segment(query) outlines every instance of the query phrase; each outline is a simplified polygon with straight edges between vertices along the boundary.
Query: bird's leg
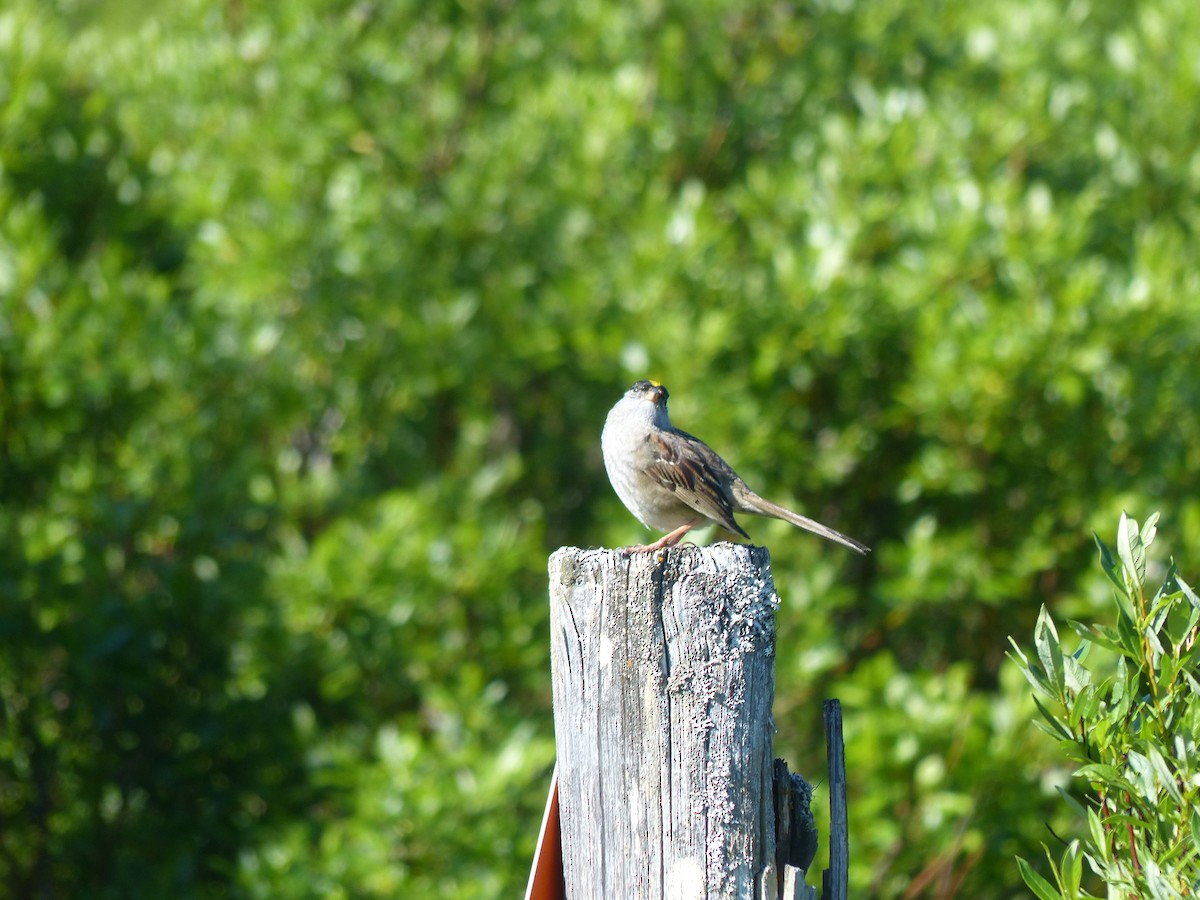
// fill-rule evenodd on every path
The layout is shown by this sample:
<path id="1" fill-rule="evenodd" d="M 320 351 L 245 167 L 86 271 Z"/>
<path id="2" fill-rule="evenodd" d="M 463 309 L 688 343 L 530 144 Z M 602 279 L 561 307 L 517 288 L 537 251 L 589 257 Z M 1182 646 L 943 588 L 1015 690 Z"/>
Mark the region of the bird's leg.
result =
<path id="1" fill-rule="evenodd" d="M 703 520 L 699 517 L 688 522 L 661 538 L 653 544 L 647 547 L 648 550 L 654 550 L 663 549 L 676 546 L 688 532 L 702 522 Z"/>
<path id="2" fill-rule="evenodd" d="M 672 547 L 678 544 L 687 533 L 703 521 L 701 516 L 688 522 L 651 544 L 625 548 L 623 552 L 630 554 L 637 552 L 653 552 Z"/>

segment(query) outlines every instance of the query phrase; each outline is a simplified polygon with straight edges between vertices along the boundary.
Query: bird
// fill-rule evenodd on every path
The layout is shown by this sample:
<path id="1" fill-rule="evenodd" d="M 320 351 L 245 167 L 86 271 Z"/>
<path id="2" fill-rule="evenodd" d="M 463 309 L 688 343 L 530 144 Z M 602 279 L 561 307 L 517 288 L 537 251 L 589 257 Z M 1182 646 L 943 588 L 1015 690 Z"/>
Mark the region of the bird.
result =
<path id="1" fill-rule="evenodd" d="M 665 386 L 652 380 L 638 380 L 608 412 L 601 438 L 604 465 L 614 490 L 631 513 L 648 528 L 668 533 L 652 544 L 628 548 L 627 552 L 656 551 L 677 545 L 691 529 L 713 523 L 748 540 L 749 536 L 734 518 L 736 512 L 781 519 L 865 555 L 871 548 L 829 527 L 769 501 L 755 493 L 714 450 L 698 438 L 673 426 L 667 411 L 669 392 Z"/>

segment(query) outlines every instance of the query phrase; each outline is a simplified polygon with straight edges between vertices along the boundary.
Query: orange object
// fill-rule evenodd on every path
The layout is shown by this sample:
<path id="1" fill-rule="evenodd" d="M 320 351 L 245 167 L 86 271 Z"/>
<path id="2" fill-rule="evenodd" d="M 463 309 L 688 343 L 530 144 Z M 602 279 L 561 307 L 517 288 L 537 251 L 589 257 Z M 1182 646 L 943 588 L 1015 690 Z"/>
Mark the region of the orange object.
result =
<path id="1" fill-rule="evenodd" d="M 528 885 L 524 900 L 565 900 L 565 894 L 559 809 L 557 763 L 556 764 L 535 852 Z"/>

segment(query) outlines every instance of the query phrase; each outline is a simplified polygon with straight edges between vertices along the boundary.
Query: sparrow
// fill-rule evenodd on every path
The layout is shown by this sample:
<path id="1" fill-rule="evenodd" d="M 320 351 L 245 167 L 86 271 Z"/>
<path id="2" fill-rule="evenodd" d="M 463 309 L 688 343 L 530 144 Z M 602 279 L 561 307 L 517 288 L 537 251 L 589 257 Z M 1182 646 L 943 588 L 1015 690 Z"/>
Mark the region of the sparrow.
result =
<path id="1" fill-rule="evenodd" d="M 673 426 L 667 413 L 668 392 L 667 387 L 647 379 L 636 382 L 608 413 L 601 439 L 605 468 L 615 491 L 628 510 L 645 526 L 667 533 L 653 544 L 629 548 L 628 552 L 653 551 L 674 546 L 694 527 L 716 524 L 749 540 L 749 536 L 736 520 L 734 513 L 747 513 L 780 519 L 864 554 L 870 551 L 867 546 L 827 526 L 768 501 L 752 491 L 731 467 L 703 441 Z"/>

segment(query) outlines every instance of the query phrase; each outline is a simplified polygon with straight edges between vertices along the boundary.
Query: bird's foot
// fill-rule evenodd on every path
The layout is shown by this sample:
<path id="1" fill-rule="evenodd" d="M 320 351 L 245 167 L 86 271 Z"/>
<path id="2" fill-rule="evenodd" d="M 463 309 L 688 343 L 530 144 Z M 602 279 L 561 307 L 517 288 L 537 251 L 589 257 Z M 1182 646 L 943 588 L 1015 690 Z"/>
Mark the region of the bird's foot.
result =
<path id="1" fill-rule="evenodd" d="M 702 520 L 697 519 L 688 522 L 651 544 L 622 548 L 621 553 L 626 556 L 641 552 L 659 552 L 678 545 L 684 536 Z M 660 553 L 660 562 L 662 557 Z"/>

